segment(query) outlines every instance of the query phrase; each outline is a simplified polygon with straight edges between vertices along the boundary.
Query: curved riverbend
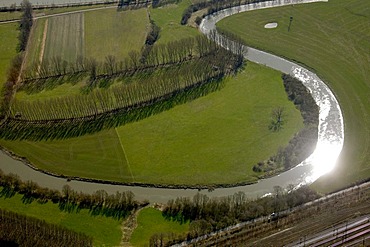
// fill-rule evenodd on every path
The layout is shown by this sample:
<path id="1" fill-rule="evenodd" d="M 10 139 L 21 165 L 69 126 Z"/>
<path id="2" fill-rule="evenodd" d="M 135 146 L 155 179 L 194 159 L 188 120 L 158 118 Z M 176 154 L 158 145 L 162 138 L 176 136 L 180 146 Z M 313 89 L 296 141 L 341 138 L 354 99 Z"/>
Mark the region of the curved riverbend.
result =
<path id="1" fill-rule="evenodd" d="M 323 174 L 329 171 L 333 168 L 338 157 L 342 149 L 344 140 L 344 127 L 342 114 L 338 103 L 334 95 L 330 90 L 315 74 L 296 64 L 281 58 L 256 49 L 248 48 L 248 53 L 244 55 L 248 60 L 259 63 L 283 72 L 291 74 L 302 81 L 312 94 L 320 109 L 319 134 L 317 147 L 312 155 L 296 167 L 277 176 L 261 180 L 255 184 L 230 188 L 224 188 L 216 189 L 211 192 L 205 190 L 201 192 L 211 197 L 230 195 L 240 191 L 245 192 L 249 197 L 253 198 L 264 195 L 273 191 L 273 187 L 277 185 L 284 187 L 290 184 L 297 185 L 311 183 Z M 105 190 L 109 193 L 114 193 L 117 191 L 124 191 L 131 190 L 135 195 L 136 199 L 141 200 L 147 199 L 152 202 L 164 203 L 171 199 L 181 196 L 186 196 L 190 197 L 196 194 L 199 190 L 191 189 L 171 189 L 140 187 L 105 184 L 77 181 L 73 180 L 69 182 L 62 178 L 51 176 L 35 170 L 25 164 L 21 161 L 13 159 L 4 152 L 0 152 L 0 168 L 6 173 L 15 173 L 19 175 L 22 180 L 31 180 L 36 182 L 41 186 L 60 190 L 67 183 L 72 189 L 89 193 L 99 190 Z M 221 11 L 211 16 L 204 18 L 200 26 L 200 30 L 206 34 L 215 28 L 215 23 L 220 20 L 230 15 L 253 9 L 263 8 L 284 5 L 288 2 L 292 4 L 322 1 L 320 0 L 277 0 L 258 4 L 253 4 L 236 7 Z"/>

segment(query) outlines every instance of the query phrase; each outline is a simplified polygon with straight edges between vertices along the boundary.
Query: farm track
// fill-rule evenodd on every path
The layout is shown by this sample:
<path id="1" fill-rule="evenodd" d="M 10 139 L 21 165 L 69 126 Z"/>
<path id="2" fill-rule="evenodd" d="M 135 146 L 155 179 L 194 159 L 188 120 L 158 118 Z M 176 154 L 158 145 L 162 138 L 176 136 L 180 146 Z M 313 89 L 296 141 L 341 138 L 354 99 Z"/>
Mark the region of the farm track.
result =
<path id="1" fill-rule="evenodd" d="M 48 27 L 48 19 L 46 19 L 45 23 L 42 41 L 41 45 L 41 49 L 39 59 L 39 64 L 37 70 L 38 71 L 39 71 L 43 60 L 45 48 L 46 39 L 47 35 Z"/>

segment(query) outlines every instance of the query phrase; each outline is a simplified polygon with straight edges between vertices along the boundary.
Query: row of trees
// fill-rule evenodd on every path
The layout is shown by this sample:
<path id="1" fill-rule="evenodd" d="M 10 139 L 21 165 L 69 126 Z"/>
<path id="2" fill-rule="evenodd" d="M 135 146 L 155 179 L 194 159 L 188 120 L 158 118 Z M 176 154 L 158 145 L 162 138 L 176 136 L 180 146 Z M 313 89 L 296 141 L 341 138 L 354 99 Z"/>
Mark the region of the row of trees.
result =
<path id="1" fill-rule="evenodd" d="M 156 8 L 170 4 L 179 4 L 177 3 L 181 2 L 181 0 L 152 0 L 152 7 L 155 8 Z"/>
<path id="2" fill-rule="evenodd" d="M 13 89 L 18 81 L 23 61 L 23 54 L 19 52 L 13 59 L 7 73 L 7 80 L 4 86 L 1 90 L 0 120 L 7 116 L 10 105 L 13 95 Z M 19 30 L 20 30 L 18 38 L 18 42 L 17 51 L 21 52 L 25 51 L 32 26 L 33 22 L 32 10 L 32 6 L 28 0 L 23 0 L 21 4 L 21 11 L 23 12 L 21 18 L 19 25 Z"/>
<path id="3" fill-rule="evenodd" d="M 89 81 L 93 81 L 96 79 L 130 74 L 150 68 L 178 64 L 193 58 L 200 58 L 213 53 L 220 48 L 215 43 L 202 36 L 198 36 L 194 38 L 186 38 L 181 40 L 168 42 L 167 44 L 153 45 L 159 35 L 159 28 L 154 24 L 152 24 L 152 30 L 149 34 L 146 40 L 147 44 L 151 47 L 142 59 L 142 53 L 138 51 L 130 51 L 128 57 L 121 61 L 117 60 L 113 55 L 108 55 L 102 63 L 93 58 L 78 57 L 75 62 L 69 63 L 61 59 L 61 57 L 54 57 L 50 59 L 44 59 L 41 65 L 36 63 L 26 69 L 22 75 L 23 85 L 20 89 L 30 87 L 34 84 L 42 84 L 41 79 L 47 79 L 53 77 L 62 77 L 68 75 L 74 75 L 83 73 L 87 73 L 90 77 Z"/>
<path id="4" fill-rule="evenodd" d="M 175 200 L 170 200 L 166 205 L 163 211 L 163 216 L 170 220 L 174 220 L 182 223 L 190 221 L 190 229 L 186 238 L 191 239 L 215 231 L 220 230 L 235 224 L 255 219 L 262 216 L 266 216 L 270 215 L 274 212 L 278 212 L 292 208 L 318 198 L 318 194 L 306 185 L 294 191 L 292 186 L 285 190 L 279 186 L 275 186 L 273 195 L 260 198 L 254 200 L 248 199 L 243 192 L 239 192 L 227 197 L 213 198 L 200 194 L 195 195 L 192 199 L 188 198 L 178 198 Z M 185 240 L 183 239 L 176 239 L 175 234 L 158 233 L 151 238 L 151 246 L 164 246 Z"/>
<path id="5" fill-rule="evenodd" d="M 87 134 L 91 134 L 102 130 L 119 126 L 146 118 L 172 108 L 177 105 L 183 104 L 190 101 L 220 89 L 224 84 L 224 80 L 218 79 L 212 81 L 200 83 L 180 91 L 173 93 L 144 104 L 115 110 L 97 115 L 89 116 L 82 118 L 75 118 L 63 120 L 55 120 L 33 121 L 10 118 L 7 119 L 0 129 L 0 137 L 5 139 L 14 140 L 18 139 L 22 140 L 26 139 L 36 141 L 41 140 L 56 139 L 81 136 Z"/>
<path id="6" fill-rule="evenodd" d="M 33 14 L 32 7 L 31 3 L 27 0 L 23 0 L 21 4 L 21 11 L 23 12 L 20 21 L 19 28 L 20 32 L 18 38 L 19 41 L 18 46 L 18 51 L 25 51 L 28 42 L 28 38 L 30 34 L 33 23 Z"/>
<path id="7" fill-rule="evenodd" d="M 267 1 L 269 0 L 212 0 L 210 1 L 202 1 L 191 5 L 183 12 L 181 21 L 181 25 L 185 25 L 189 22 L 188 21 L 192 14 L 193 13 L 199 10 L 203 9 L 208 8 L 208 9 L 207 13 L 202 16 L 202 18 L 206 16 L 214 13 L 223 9 L 229 8 L 231 7 L 238 6 L 251 3 L 255 3 Z"/>
<path id="8" fill-rule="evenodd" d="M 146 59 L 149 54 L 155 43 L 159 38 L 160 31 L 160 27 L 156 25 L 154 21 L 150 18 L 150 29 L 148 33 L 146 38 L 144 47 L 143 47 L 141 56 L 140 61 L 143 65 L 144 64 L 146 63 Z"/>
<path id="9" fill-rule="evenodd" d="M 0 246 L 46 246 L 50 247 L 69 246 L 93 246 L 92 242 L 92 238 L 81 233 L 77 233 L 60 226 L 50 224 L 38 219 L 29 217 L 0 209 Z"/>
<path id="10" fill-rule="evenodd" d="M 42 203 L 45 203 L 49 201 L 58 205 L 61 210 L 69 212 L 73 212 L 83 209 L 89 209 L 91 215 L 102 215 L 119 219 L 127 216 L 131 212 L 140 206 L 138 202 L 134 200 L 134 195 L 131 191 L 123 192 L 116 192 L 116 194 L 110 195 L 105 190 L 100 190 L 90 194 L 74 191 L 66 184 L 62 189 L 62 191 L 41 187 L 34 182 L 30 181 L 23 182 L 17 175 L 11 174 L 4 174 L 0 169 L 0 185 L 2 189 L 0 193 L 0 197 L 11 197 L 18 193 L 23 195 L 22 202 L 29 203 L 35 200 Z"/>
<path id="11" fill-rule="evenodd" d="M 278 153 L 266 161 L 262 161 L 252 167 L 254 172 L 266 172 L 273 173 L 279 170 L 287 170 L 299 164 L 310 155 L 312 154 L 316 146 L 318 135 L 319 113 L 319 109 L 315 101 L 307 88 L 303 85 L 301 81 L 287 74 L 283 74 L 282 76 L 284 87 L 289 99 L 293 102 L 300 111 L 304 122 L 304 128 L 301 130 L 292 138 L 287 146 L 279 149 Z M 280 108 L 276 108 L 274 114 L 276 118 L 281 119 L 284 110 Z"/>
<path id="12" fill-rule="evenodd" d="M 233 64 L 237 58 L 227 51 L 223 49 L 202 59 L 195 59 L 182 63 L 181 66 L 173 66 L 166 68 L 158 69 L 150 74 L 146 73 L 145 78 L 137 78 L 133 77 L 131 82 L 116 84 L 110 88 L 102 90 L 95 90 L 88 94 L 84 95 L 74 95 L 58 98 L 53 98 L 45 100 L 37 100 L 29 102 L 14 100 L 12 107 L 11 113 L 14 118 L 29 120 L 45 120 L 60 119 L 79 118 L 87 116 L 96 115 L 106 112 L 124 108 L 136 107 L 140 105 L 150 104 L 160 99 L 164 99 L 180 91 L 205 83 L 209 83 L 222 77 L 238 66 Z M 100 80 L 99 84 L 111 84 L 104 78 Z M 92 90 L 93 86 L 89 84 L 87 90 Z M 121 80 L 129 80 L 126 76 Z"/>
<path id="13" fill-rule="evenodd" d="M 8 113 L 8 112 L 13 95 L 13 89 L 16 84 L 17 83 L 22 64 L 23 60 L 23 55 L 21 54 L 17 54 L 13 59 L 9 68 L 7 72 L 7 80 L 2 90 L 1 95 L 2 93 L 2 98 L 0 110 L 0 119 L 4 118 Z"/>

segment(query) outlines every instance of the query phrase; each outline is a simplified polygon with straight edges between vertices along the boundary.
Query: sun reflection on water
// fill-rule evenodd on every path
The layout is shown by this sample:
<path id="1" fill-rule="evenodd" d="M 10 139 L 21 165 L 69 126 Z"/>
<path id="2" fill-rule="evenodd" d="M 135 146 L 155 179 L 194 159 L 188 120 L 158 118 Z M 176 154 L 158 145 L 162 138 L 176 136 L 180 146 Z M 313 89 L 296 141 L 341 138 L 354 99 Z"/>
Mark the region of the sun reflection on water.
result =
<path id="1" fill-rule="evenodd" d="M 342 149 L 342 143 L 332 143 L 328 141 L 322 141 L 317 143 L 317 146 L 314 152 L 309 159 L 309 162 L 313 167 L 311 175 L 306 177 L 306 183 L 312 183 L 320 177 L 330 172 L 334 169 L 341 151 Z"/>

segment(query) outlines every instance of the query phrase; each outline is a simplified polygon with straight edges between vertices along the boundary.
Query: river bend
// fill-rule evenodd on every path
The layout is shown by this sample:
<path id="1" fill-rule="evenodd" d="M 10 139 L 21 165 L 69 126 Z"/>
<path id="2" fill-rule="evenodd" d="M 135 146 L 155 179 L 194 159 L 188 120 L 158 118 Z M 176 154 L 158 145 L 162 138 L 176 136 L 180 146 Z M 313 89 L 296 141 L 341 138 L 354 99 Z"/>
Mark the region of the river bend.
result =
<path id="1" fill-rule="evenodd" d="M 319 177 L 334 168 L 337 159 L 342 149 L 344 140 L 344 128 L 343 119 L 340 107 L 334 95 L 326 84 L 315 74 L 299 65 L 287 60 L 271 54 L 251 48 L 245 47 L 247 51 L 244 57 L 253 62 L 265 65 L 282 72 L 290 74 L 302 81 L 305 86 L 309 89 L 320 110 L 319 116 L 318 141 L 316 149 L 313 154 L 304 161 L 290 170 L 273 177 L 261 180 L 255 184 L 230 188 L 220 188 L 210 192 L 206 190 L 200 192 L 211 197 L 231 195 L 242 190 L 248 197 L 255 198 L 272 192 L 274 186 L 278 185 L 282 187 L 286 187 L 290 184 L 299 185 L 312 183 Z M 147 199 L 151 202 L 165 203 L 169 200 L 181 196 L 193 197 L 199 191 L 195 189 L 170 189 L 127 186 L 93 183 L 73 180 L 69 182 L 64 179 L 48 175 L 37 171 L 31 168 L 20 161 L 13 159 L 4 153 L 0 151 L 0 168 L 6 173 L 14 173 L 20 176 L 21 180 L 33 180 L 41 186 L 61 190 L 66 183 L 74 190 L 88 193 L 92 193 L 98 190 L 105 190 L 109 193 L 114 193 L 117 191 L 131 191 L 135 194 L 135 198 L 139 200 Z M 283 5 L 316 2 L 325 2 L 325 0 L 276 0 L 255 4 L 250 4 L 227 9 L 216 13 L 203 19 L 199 28 L 202 33 L 206 34 L 215 29 L 215 24 L 222 19 L 231 15 L 246 11 L 281 6 Z"/>

